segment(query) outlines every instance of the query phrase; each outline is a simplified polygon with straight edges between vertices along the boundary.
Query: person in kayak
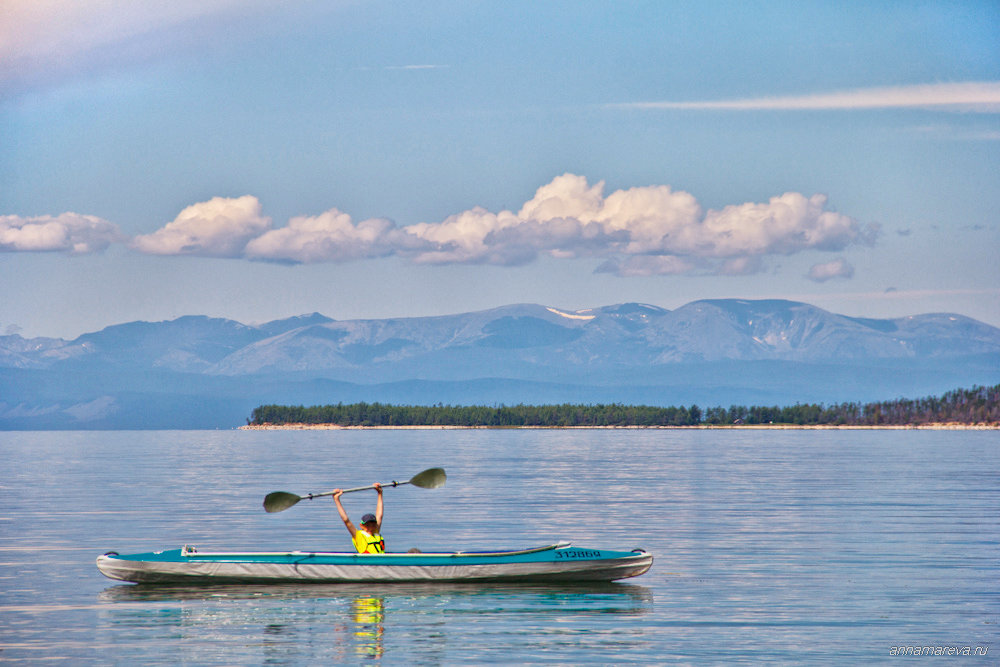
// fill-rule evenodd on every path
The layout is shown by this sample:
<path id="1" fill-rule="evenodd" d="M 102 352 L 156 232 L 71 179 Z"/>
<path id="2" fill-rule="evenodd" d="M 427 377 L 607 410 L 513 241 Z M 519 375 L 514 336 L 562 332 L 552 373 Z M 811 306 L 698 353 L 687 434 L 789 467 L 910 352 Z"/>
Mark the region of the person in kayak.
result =
<path id="1" fill-rule="evenodd" d="M 340 489 L 335 489 L 332 495 L 337 507 L 340 516 L 351 535 L 353 543 L 358 553 L 364 554 L 369 553 L 375 554 L 384 552 L 384 540 L 380 534 L 380 530 L 383 514 L 383 489 L 379 483 L 374 483 L 374 487 L 378 495 L 375 514 L 365 514 L 362 518 L 360 527 L 355 527 L 349 518 L 341 503 L 340 497 L 344 492 Z"/>

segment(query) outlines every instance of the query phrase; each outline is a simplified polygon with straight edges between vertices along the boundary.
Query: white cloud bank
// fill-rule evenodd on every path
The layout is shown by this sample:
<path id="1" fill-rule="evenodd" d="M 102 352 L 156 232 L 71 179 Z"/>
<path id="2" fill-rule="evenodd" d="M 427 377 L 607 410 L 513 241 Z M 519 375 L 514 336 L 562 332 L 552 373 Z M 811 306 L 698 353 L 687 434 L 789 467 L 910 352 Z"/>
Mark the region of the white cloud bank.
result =
<path id="1" fill-rule="evenodd" d="M 188 206 L 173 220 L 155 232 L 133 238 L 127 245 L 137 252 L 159 255 L 189 255 L 292 263 L 344 262 L 392 256 L 423 264 L 486 264 L 506 266 L 526 264 L 544 255 L 559 259 L 586 258 L 603 260 L 596 270 L 626 277 L 702 273 L 744 275 L 761 271 L 766 257 L 810 251 L 841 251 L 854 244 L 873 244 L 879 232 L 877 225 L 863 226 L 851 217 L 827 209 L 826 196 L 785 193 L 760 203 L 748 202 L 705 211 L 693 195 L 661 184 L 604 193 L 604 182 L 589 184 L 585 177 L 566 173 L 543 186 L 517 211 L 492 212 L 477 206 L 440 221 L 401 226 L 380 217 L 357 222 L 335 207 L 319 215 L 293 217 L 285 227 L 273 228 L 256 197 L 216 198 Z M 61 249 L 76 252 L 95 252 L 120 239 L 116 226 L 96 218 L 66 214 L 57 218 L 23 220 L 9 215 L 0 227 L 0 248 L 11 250 Z M 816 280 L 851 276 L 848 263 L 838 260 L 815 267 L 809 276 Z M 62 225 L 43 234 L 42 226 L 60 220 Z"/>
<path id="2" fill-rule="evenodd" d="M 23 251 L 36 252 L 64 252 L 72 254 L 84 254 L 102 251 L 113 243 L 122 241 L 123 237 L 117 226 L 110 222 L 94 216 L 69 212 L 56 216 L 23 217 L 10 215 L 0 217 L 0 251 L 13 252 Z"/>
<path id="3" fill-rule="evenodd" d="M 603 181 L 592 185 L 582 176 L 566 174 L 541 187 L 517 212 L 505 210 L 496 213 L 477 207 L 453 215 L 442 221 L 399 226 L 389 220 L 376 218 L 356 222 L 346 213 L 333 208 L 319 215 L 294 217 L 285 227 L 273 229 L 253 196 L 232 199 L 218 198 L 191 206 L 158 231 L 133 239 L 132 248 L 143 253 L 233 257 L 289 263 L 342 262 L 395 255 L 422 264 L 486 264 L 510 266 L 528 263 L 544 254 L 556 258 L 595 258 L 605 260 L 598 270 L 623 275 L 662 275 L 706 271 L 737 276 L 761 270 L 765 256 L 794 254 L 806 250 L 839 251 L 853 244 L 872 244 L 879 231 L 876 226 L 863 227 L 852 218 L 826 209 L 826 196 L 786 193 L 763 203 L 745 203 L 705 212 L 693 195 L 663 185 L 617 190 L 605 196 Z"/>
<path id="4" fill-rule="evenodd" d="M 680 110 L 727 110 L 736 111 L 759 110 L 852 110 L 906 108 L 915 108 L 992 113 L 1000 113 L 1000 82 L 994 81 L 943 83 L 866 88 L 796 96 L 763 97 L 731 100 L 701 101 L 664 101 L 625 103 L 610 106 L 618 108 Z"/>

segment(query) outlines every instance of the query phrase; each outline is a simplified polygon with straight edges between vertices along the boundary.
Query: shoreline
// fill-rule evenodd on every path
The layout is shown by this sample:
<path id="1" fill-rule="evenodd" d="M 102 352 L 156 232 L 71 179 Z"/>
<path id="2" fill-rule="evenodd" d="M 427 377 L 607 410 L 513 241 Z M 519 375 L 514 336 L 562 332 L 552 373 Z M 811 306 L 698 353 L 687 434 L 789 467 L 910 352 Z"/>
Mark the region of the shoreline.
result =
<path id="1" fill-rule="evenodd" d="M 488 426 L 444 425 L 407 425 L 347 426 L 329 423 L 323 424 L 290 423 L 286 424 L 259 424 L 239 426 L 237 430 L 424 430 L 523 429 L 527 430 L 558 429 L 646 430 L 662 429 L 679 430 L 857 430 L 1000 430 L 1000 424 L 937 423 L 901 425 L 806 425 L 784 424 L 752 424 L 673 426 L 665 425 L 647 426 L 639 425 L 617 426 L 508 426 L 504 427 Z"/>

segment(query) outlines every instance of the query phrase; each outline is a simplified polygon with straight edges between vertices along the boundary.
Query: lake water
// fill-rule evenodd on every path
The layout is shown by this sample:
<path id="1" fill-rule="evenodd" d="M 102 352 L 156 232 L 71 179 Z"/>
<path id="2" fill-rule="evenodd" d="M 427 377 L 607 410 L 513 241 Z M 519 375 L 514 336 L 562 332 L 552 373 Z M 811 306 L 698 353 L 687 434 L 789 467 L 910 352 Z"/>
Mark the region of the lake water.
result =
<path id="1" fill-rule="evenodd" d="M 898 647 L 971 650 L 972 656 L 949 658 L 962 664 L 997 664 L 1000 648 L 1000 433 L 929 431 L 450 430 L 446 431 L 308 431 L 0 432 L 0 492 L 0 661 L 16 663 L 183 664 L 209 665 L 342 663 L 431 664 L 533 663 L 660 664 L 872 664 L 914 659 L 891 656 Z M 447 468 L 447 486 L 432 491 L 408 486 L 386 490 L 384 531 L 389 551 L 526 547 L 566 539 L 580 546 L 630 549 L 639 545 L 656 556 L 649 574 L 619 583 L 593 586 L 402 585 L 173 588 L 126 585 L 100 576 L 93 560 L 108 549 L 128 553 L 194 545 L 200 549 L 350 549 L 349 538 L 329 498 L 305 500 L 282 514 L 265 514 L 262 497 L 275 489 L 301 494 L 408 478 L 433 465 Z M 374 491 L 343 498 L 353 520 L 374 509 Z"/>

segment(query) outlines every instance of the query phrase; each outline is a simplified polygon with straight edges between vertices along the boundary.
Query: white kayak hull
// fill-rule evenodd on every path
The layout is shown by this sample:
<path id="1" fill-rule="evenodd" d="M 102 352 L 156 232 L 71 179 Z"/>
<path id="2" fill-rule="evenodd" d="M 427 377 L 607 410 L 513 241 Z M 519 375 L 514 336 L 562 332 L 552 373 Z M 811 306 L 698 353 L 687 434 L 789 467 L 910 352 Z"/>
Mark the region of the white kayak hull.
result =
<path id="1" fill-rule="evenodd" d="M 370 582 L 491 581 L 532 582 L 612 581 L 642 575 L 652 566 L 652 555 L 640 550 L 625 552 L 572 547 L 568 542 L 531 549 L 485 552 L 357 554 L 317 552 L 199 552 L 189 547 L 166 551 L 121 556 L 112 551 L 97 558 L 97 567 L 107 577 L 118 580 L 140 583 L 288 583 L 305 582 L 328 583 Z"/>

